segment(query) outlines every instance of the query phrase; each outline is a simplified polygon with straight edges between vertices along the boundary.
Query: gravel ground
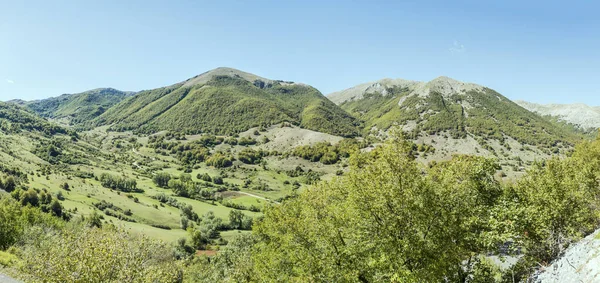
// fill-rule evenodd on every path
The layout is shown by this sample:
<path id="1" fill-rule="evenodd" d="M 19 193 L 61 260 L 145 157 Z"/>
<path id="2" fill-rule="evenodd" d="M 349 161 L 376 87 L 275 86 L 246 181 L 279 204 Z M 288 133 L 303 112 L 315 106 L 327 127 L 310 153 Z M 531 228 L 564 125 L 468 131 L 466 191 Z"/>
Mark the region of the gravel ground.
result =
<path id="1" fill-rule="evenodd" d="M 600 229 L 596 232 L 568 248 L 564 255 L 544 270 L 539 272 L 535 277 L 533 282 L 545 283 L 560 282 L 562 283 L 581 282 L 585 283 L 600 282 L 600 239 L 597 238 L 600 233 Z"/>
<path id="2" fill-rule="evenodd" d="M 0 283 L 21 283 L 20 281 L 13 279 L 5 275 L 0 273 Z"/>

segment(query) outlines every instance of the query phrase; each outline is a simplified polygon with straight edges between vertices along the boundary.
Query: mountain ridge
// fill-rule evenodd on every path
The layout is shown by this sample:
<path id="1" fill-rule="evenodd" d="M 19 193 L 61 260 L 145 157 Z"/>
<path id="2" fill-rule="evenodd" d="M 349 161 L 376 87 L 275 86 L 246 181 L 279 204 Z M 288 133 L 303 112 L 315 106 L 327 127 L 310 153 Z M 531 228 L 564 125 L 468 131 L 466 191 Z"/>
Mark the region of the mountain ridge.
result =
<path id="1" fill-rule="evenodd" d="M 192 133 L 208 132 L 218 134 L 229 134 L 238 133 L 257 126 L 267 126 L 287 122 L 309 129 L 342 136 L 354 136 L 358 134 L 357 125 L 355 119 L 329 100 L 315 88 L 305 84 L 269 79 L 235 69 L 221 67 L 206 72 L 171 86 L 142 91 L 125 99 L 92 121 L 92 126 L 110 125 L 113 130 L 135 130 L 148 133 L 164 130 L 171 130 Z"/>
<path id="2" fill-rule="evenodd" d="M 477 89 L 481 90 L 485 87 L 472 83 L 462 82 L 446 76 L 440 76 L 428 82 L 420 81 L 408 80 L 400 78 L 394 79 L 386 78 L 379 80 L 365 83 L 339 91 L 328 94 L 327 97 L 332 101 L 338 105 L 349 100 L 353 100 L 362 99 L 365 94 L 380 93 L 385 96 L 388 88 L 408 88 L 412 89 L 415 95 L 422 96 L 427 96 L 432 91 L 440 93 L 447 96 L 452 93 L 463 91 L 468 91 Z"/>
<path id="3" fill-rule="evenodd" d="M 563 104 L 543 104 L 533 103 L 522 100 L 517 100 L 514 102 L 531 111 L 544 116 L 545 115 L 555 117 L 562 121 L 573 124 L 585 130 L 597 129 L 600 128 L 600 107 L 589 106 L 589 105 L 583 103 Z"/>
<path id="4" fill-rule="evenodd" d="M 422 82 L 399 79 L 384 79 L 367 83 L 329 94 L 328 98 L 366 124 L 366 131 L 384 131 L 394 125 L 398 125 L 413 136 L 431 135 L 446 132 L 456 138 L 475 137 L 483 147 L 490 138 L 503 142 L 508 136 L 524 144 L 541 145 L 555 148 L 558 143 L 571 144 L 580 138 L 574 129 L 569 129 L 545 119 L 518 105 L 494 90 L 477 84 L 462 82 L 442 75 L 428 82 Z"/>
<path id="5" fill-rule="evenodd" d="M 63 94 L 59 96 L 38 100 L 30 101 L 14 100 L 9 102 L 26 107 L 43 117 L 55 119 L 67 119 L 72 124 L 78 124 L 92 119 L 98 116 L 108 109 L 127 97 L 133 95 L 134 92 L 121 91 L 113 88 L 96 88 L 85 92 L 69 94 Z"/>

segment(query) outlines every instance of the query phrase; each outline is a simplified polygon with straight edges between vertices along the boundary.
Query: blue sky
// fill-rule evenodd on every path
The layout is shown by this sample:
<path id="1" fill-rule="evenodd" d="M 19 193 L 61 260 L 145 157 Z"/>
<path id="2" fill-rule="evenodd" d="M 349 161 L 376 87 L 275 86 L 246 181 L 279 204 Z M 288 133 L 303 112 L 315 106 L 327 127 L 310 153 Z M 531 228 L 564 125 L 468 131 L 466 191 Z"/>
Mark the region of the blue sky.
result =
<path id="1" fill-rule="evenodd" d="M 600 22 L 598 1 L 346 1 L 339 0 L 269 1 L 112 1 L 0 1 L 0 100 L 19 98 L 29 100 L 105 87 L 134 91 L 170 85 L 219 66 L 233 67 L 265 77 L 308 83 L 327 93 L 385 77 L 427 80 L 443 75 L 491 87 L 511 98 L 546 103 L 563 103 L 582 102 L 600 106 Z"/>

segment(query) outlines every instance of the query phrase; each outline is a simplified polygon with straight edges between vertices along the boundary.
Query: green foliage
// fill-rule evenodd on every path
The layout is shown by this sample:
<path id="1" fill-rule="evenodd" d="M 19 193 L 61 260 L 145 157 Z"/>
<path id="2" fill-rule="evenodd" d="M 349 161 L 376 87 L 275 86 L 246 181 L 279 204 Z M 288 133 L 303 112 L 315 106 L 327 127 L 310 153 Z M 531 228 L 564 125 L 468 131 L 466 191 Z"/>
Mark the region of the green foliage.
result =
<path id="1" fill-rule="evenodd" d="M 229 225 L 231 229 L 247 230 L 251 230 L 253 222 L 253 218 L 246 215 L 241 211 L 236 209 L 230 211 L 229 218 Z"/>
<path id="2" fill-rule="evenodd" d="M 358 156 L 354 163 L 361 165 L 345 177 L 329 183 L 322 183 L 279 206 L 267 210 L 263 221 L 259 222 L 255 231 L 260 239 L 254 259 L 257 277 L 264 281 L 278 278 L 285 281 L 294 281 L 301 278 L 323 281 L 417 281 L 438 282 L 451 277 L 459 281 L 468 277 L 471 271 L 463 269 L 462 263 L 478 253 L 487 251 L 489 244 L 485 236 L 490 230 L 491 209 L 502 192 L 493 175 L 497 167 L 493 162 L 482 158 L 461 157 L 433 168 L 426 176 L 422 174 L 411 154 L 411 145 L 407 143 L 394 143 L 366 155 Z"/>
<path id="3" fill-rule="evenodd" d="M 137 180 L 120 176 L 116 176 L 106 173 L 100 175 L 99 180 L 103 187 L 121 191 L 124 192 L 143 192 L 143 190 L 137 188 Z"/>
<path id="4" fill-rule="evenodd" d="M 18 254 L 23 262 L 21 270 L 32 277 L 32 281 L 57 282 L 182 282 L 182 268 L 173 260 L 171 251 L 165 244 L 150 240 L 143 236 L 130 234 L 118 229 L 103 229 L 75 226 L 50 233 L 42 229 L 31 228 L 24 240 L 24 249 Z"/>
<path id="5" fill-rule="evenodd" d="M 256 140 L 249 137 L 242 137 L 237 140 L 236 144 L 243 146 L 254 145 L 257 143 Z"/>
<path id="6" fill-rule="evenodd" d="M 0 194 L 0 250 L 4 250 L 11 246 L 23 237 L 25 230 L 32 226 L 49 227 L 57 227 L 63 224 L 58 218 L 53 217 L 48 214 L 44 213 L 38 208 L 30 206 L 26 207 L 22 207 L 20 203 L 4 194 Z"/>
<path id="7" fill-rule="evenodd" d="M 203 174 L 199 174 L 198 173 L 197 178 L 206 182 L 212 182 L 212 180 L 211 176 L 207 173 Z"/>
<path id="8" fill-rule="evenodd" d="M 185 164 L 189 164 L 191 165 L 205 161 L 211 153 L 206 146 L 213 146 L 220 143 L 220 139 L 218 139 L 213 136 L 203 136 L 198 141 L 182 144 L 178 142 L 166 141 L 168 134 L 160 137 L 155 136 L 149 137 L 149 147 L 154 148 L 157 152 L 162 149 L 168 151 L 172 154 L 176 154 L 179 160 Z"/>
<path id="9" fill-rule="evenodd" d="M 188 230 L 192 239 L 193 246 L 198 249 L 205 249 L 209 243 L 210 244 L 212 240 L 220 237 L 220 233 L 219 230 L 222 229 L 222 222 L 221 218 L 216 217 L 212 211 L 208 211 L 200 220 L 200 224 L 198 229 L 192 228 L 188 228 Z"/>
<path id="10" fill-rule="evenodd" d="M 212 177 L 212 182 L 215 184 L 220 185 L 224 184 L 223 178 L 220 176 L 216 176 Z"/>
<path id="11" fill-rule="evenodd" d="M 19 106 L 6 103 L 0 101 L 0 130 L 6 133 L 18 133 L 24 130 L 29 131 L 36 131 L 49 136 L 57 134 L 66 134 L 75 137 L 78 135 L 74 132 L 59 126 L 48 122 L 42 118 L 41 118 Z"/>
<path id="12" fill-rule="evenodd" d="M 218 254 L 210 259 L 200 258 L 196 264 L 190 267 L 186 277 L 186 281 L 195 282 L 204 282 L 208 283 L 217 282 L 250 282 L 253 278 L 248 275 L 253 273 L 254 265 L 251 255 L 256 242 L 256 238 L 248 234 L 243 234 L 231 240 L 228 245 L 221 249 Z"/>
<path id="13" fill-rule="evenodd" d="M 277 206 L 268 207 L 262 220 L 255 225 L 252 238 L 247 239 L 249 247 L 232 247 L 227 256 L 242 256 L 246 259 L 238 263 L 217 260 L 198 264 L 197 268 L 209 278 L 233 278 L 245 282 L 265 281 L 372 282 L 490 282 L 526 280 L 537 267 L 548 263 L 559 255 L 573 242 L 596 229 L 600 220 L 600 194 L 598 182 L 600 175 L 600 138 L 593 142 L 583 142 L 569 158 L 556 158 L 537 164 L 521 179 L 513 184 L 502 185 L 493 177 L 500 168 L 495 161 L 479 157 L 455 156 L 452 160 L 421 167 L 414 159 L 414 144 L 401 141 L 393 141 L 368 153 L 357 154 L 351 159 L 352 170 L 342 177 L 326 183 L 319 183 Z M 504 251 L 507 246 L 509 254 L 520 251 L 520 261 L 504 274 L 483 255 Z M 238 212 L 231 212 L 230 225 L 238 225 L 242 215 Z"/>
<path id="14" fill-rule="evenodd" d="M 238 153 L 238 160 L 244 163 L 249 164 L 258 164 L 263 159 L 261 158 L 267 154 L 261 150 L 262 151 L 258 151 L 248 148 L 244 149 Z"/>
<path id="15" fill-rule="evenodd" d="M 131 219 L 132 214 L 131 210 L 124 210 L 120 207 L 116 206 L 112 203 L 102 200 L 101 202 L 95 203 L 94 204 L 95 207 L 104 212 L 104 214 L 109 215 L 107 216 L 112 216 L 121 220 L 129 222 L 136 222 L 132 217 Z"/>
<path id="16" fill-rule="evenodd" d="M 598 181 L 600 174 L 600 138 L 592 142 L 584 142 L 577 146 L 572 157 L 563 159 L 555 158 L 534 165 L 523 178 L 507 191 L 507 199 L 506 218 L 513 220 L 512 225 L 514 232 L 513 238 L 518 246 L 526 251 L 515 273 L 522 277 L 530 275 L 532 267 L 547 263 L 559 256 L 572 243 L 596 229 L 600 221 L 600 193 Z"/>
<path id="17" fill-rule="evenodd" d="M 417 103 L 416 97 L 405 97 L 408 93 L 406 89 L 395 88 L 387 90 L 388 95 L 383 95 L 379 93 L 365 94 L 364 99 L 347 101 L 341 104 L 342 109 L 347 111 L 356 117 L 364 121 L 364 129 L 368 130 L 375 126 L 382 129 L 387 129 L 396 124 L 403 124 L 409 121 L 419 119 L 419 114 L 414 107 Z M 401 109 L 398 106 L 400 99 L 405 99 L 402 105 L 406 106 Z"/>
<path id="18" fill-rule="evenodd" d="M 163 130 L 172 130 L 177 132 L 196 133 L 231 134 L 241 132 L 256 126 L 265 126 L 288 122 L 313 130 L 344 136 L 353 136 L 358 133 L 356 120 L 328 100 L 316 89 L 303 85 L 274 83 L 269 87 L 262 88 L 240 78 L 224 76 L 217 76 L 207 83 L 193 86 L 185 86 L 178 84 L 172 86 L 138 93 L 124 100 L 104 113 L 95 120 L 95 125 L 107 125 L 114 124 L 111 129 L 120 130 L 136 130 L 147 133 Z"/>
<path id="19" fill-rule="evenodd" d="M 12 176 L 8 176 L 7 178 L 3 180 L 0 177 L 0 189 L 1 189 L 7 192 L 11 192 L 15 190 L 17 185 L 17 183 L 14 177 Z"/>
<path id="20" fill-rule="evenodd" d="M 182 174 L 182 176 L 188 176 L 183 178 L 175 179 L 171 179 L 168 183 L 167 187 L 173 191 L 177 195 L 182 197 L 198 199 L 204 200 L 215 199 L 215 190 L 208 187 L 204 184 L 196 183 L 192 182 L 190 174 Z M 169 201 L 169 199 L 165 199 L 164 195 L 158 194 L 160 195 L 154 196 L 160 201 L 164 203 Z M 178 205 L 169 203 L 173 206 L 178 207 Z"/>
<path id="21" fill-rule="evenodd" d="M 11 196 L 16 200 L 20 202 L 22 206 L 29 206 L 33 207 L 40 208 L 42 212 L 47 213 L 60 218 L 61 217 L 66 220 L 70 219 L 70 214 L 66 213 L 61 205 L 57 199 L 53 199 L 53 196 L 46 189 L 40 190 L 30 189 L 24 190 L 19 189 L 12 191 Z"/>
<path id="22" fill-rule="evenodd" d="M 0 250 L 0 268 L 3 267 L 12 266 L 18 264 L 19 261 L 17 257 L 14 255 L 10 253 L 6 252 Z"/>
<path id="23" fill-rule="evenodd" d="M 336 164 L 342 157 L 347 158 L 353 153 L 358 152 L 359 149 L 365 146 L 365 144 L 361 143 L 354 139 L 344 139 L 334 146 L 327 142 L 320 142 L 312 145 L 297 146 L 292 152 L 293 155 L 314 162 L 320 162 L 324 164 Z"/>
<path id="24" fill-rule="evenodd" d="M 209 166 L 213 166 L 217 168 L 223 168 L 231 166 L 233 163 L 233 158 L 231 155 L 222 153 L 221 152 L 217 152 L 213 154 L 206 160 L 206 164 Z"/>
<path id="25" fill-rule="evenodd" d="M 90 121 L 103 113 L 108 109 L 130 95 L 130 93 L 120 91 L 108 88 L 98 89 L 76 94 L 65 94 L 60 96 L 27 103 L 27 107 L 44 117 L 55 118 L 69 118 L 72 125 L 85 125 Z"/>
<path id="26" fill-rule="evenodd" d="M 164 188 L 168 187 L 168 184 L 171 179 L 171 175 L 169 173 L 161 172 L 156 174 L 155 174 L 152 179 L 155 185 L 156 185 L 159 187 Z"/>
<path id="27" fill-rule="evenodd" d="M 313 162 L 318 162 L 320 161 L 325 164 L 332 164 L 336 163 L 339 159 L 336 152 L 334 147 L 328 142 L 321 142 L 312 146 L 308 145 L 300 146 L 295 148 L 292 153 L 294 155 Z"/>

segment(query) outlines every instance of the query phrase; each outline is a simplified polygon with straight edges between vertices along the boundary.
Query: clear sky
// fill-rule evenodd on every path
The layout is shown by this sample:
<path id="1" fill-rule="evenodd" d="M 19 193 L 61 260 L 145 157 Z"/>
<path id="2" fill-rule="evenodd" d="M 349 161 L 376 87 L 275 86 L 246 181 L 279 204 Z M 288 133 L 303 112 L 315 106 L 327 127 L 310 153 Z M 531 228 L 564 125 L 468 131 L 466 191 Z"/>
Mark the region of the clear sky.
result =
<path id="1" fill-rule="evenodd" d="M 443 75 L 493 88 L 510 98 L 546 103 L 563 103 L 582 102 L 600 106 L 600 32 L 599 1 L 487 1 L 352 1 L 348 0 L 212 1 L 160 1 L 112 0 L 34 1 L 0 0 L 0 100 L 19 98 L 29 100 L 105 87 L 134 91 L 170 85 L 219 66 L 233 67 L 268 78 L 302 82 L 315 86 L 325 94 L 384 77 L 427 80 Z"/>

